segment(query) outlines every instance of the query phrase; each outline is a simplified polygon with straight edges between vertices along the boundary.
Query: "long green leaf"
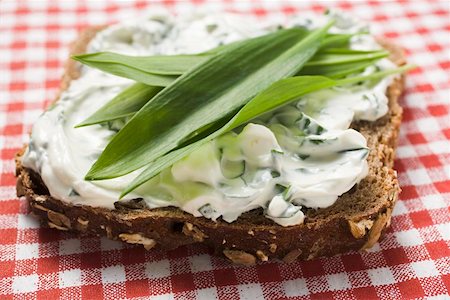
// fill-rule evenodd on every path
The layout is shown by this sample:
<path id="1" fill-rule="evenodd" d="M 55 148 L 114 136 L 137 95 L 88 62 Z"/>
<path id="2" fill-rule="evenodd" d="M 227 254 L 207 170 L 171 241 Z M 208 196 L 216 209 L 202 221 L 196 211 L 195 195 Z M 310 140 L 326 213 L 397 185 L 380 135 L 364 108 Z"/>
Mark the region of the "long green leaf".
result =
<path id="1" fill-rule="evenodd" d="M 102 107 L 92 115 L 81 123 L 75 127 L 79 127 L 102 123 L 132 116 L 143 106 L 158 93 L 163 89 L 160 87 L 151 86 L 140 83 L 135 83 L 123 91 Z"/>
<path id="2" fill-rule="evenodd" d="M 195 66 L 204 62 L 213 56 L 225 51 L 238 48 L 245 44 L 248 40 L 241 40 L 229 44 L 220 46 L 203 53 L 188 55 L 176 55 L 164 56 L 160 55 L 152 56 L 132 56 L 109 52 L 101 52 L 77 55 L 72 56 L 73 59 L 91 67 L 96 68 L 105 72 L 126 78 L 149 85 L 165 87 L 172 83 L 179 75 L 183 74 Z M 337 41 L 348 40 L 350 35 L 343 35 L 336 34 L 328 36 L 322 41 L 321 48 L 328 47 L 331 45 L 337 46 L 343 44 Z M 307 33 L 307 29 L 297 29 L 303 33 Z"/>
<path id="3" fill-rule="evenodd" d="M 337 78 L 345 76 L 349 74 L 355 73 L 371 65 L 377 60 L 388 55 L 385 51 L 359 51 L 339 48 L 327 50 L 326 53 L 335 53 L 339 54 L 335 56 L 336 64 L 329 64 L 325 56 L 323 64 L 318 57 L 321 54 L 314 55 L 310 61 L 316 61 L 315 65 L 311 66 L 305 65 L 297 75 L 319 75 L 327 77 Z M 94 114 L 77 126 L 78 127 L 97 124 L 118 119 L 127 116 L 131 116 L 142 108 L 156 93 L 152 93 L 152 91 L 159 91 L 162 89 L 158 87 L 153 88 L 142 84 L 138 84 L 130 90 L 126 89 L 111 101 L 94 113 Z M 378 57 L 373 59 L 374 54 Z"/>
<path id="4" fill-rule="evenodd" d="M 133 68 L 147 73 L 161 75 L 181 75 L 196 65 L 201 63 L 210 58 L 212 54 L 181 55 L 161 56 L 163 55 L 147 56 L 132 56 L 108 52 L 96 52 L 98 53 L 83 54 L 81 55 L 73 56 L 74 59 L 87 65 L 101 69 L 106 72 L 111 73 L 111 66 L 118 65 Z"/>
<path id="5" fill-rule="evenodd" d="M 297 75 L 317 75 L 329 77 L 334 78 L 338 78 L 343 77 L 350 74 L 356 73 L 374 64 L 378 59 L 368 59 L 370 60 L 365 60 L 353 62 L 349 62 L 340 64 L 329 65 L 305 66 Z"/>
<path id="6" fill-rule="evenodd" d="M 379 59 L 388 56 L 389 53 L 385 51 L 367 52 L 359 52 L 353 53 L 349 52 L 349 54 L 341 53 L 319 53 L 312 59 L 305 64 L 305 67 L 321 66 L 328 65 L 332 65 L 348 63 L 369 60 Z"/>
<path id="7" fill-rule="evenodd" d="M 327 38 L 323 40 L 323 41 L 320 47 L 325 49 L 331 47 L 339 47 L 348 46 L 349 42 L 351 38 L 355 34 L 328 34 Z"/>
<path id="8" fill-rule="evenodd" d="M 213 57 L 180 77 L 171 85 L 164 89 L 143 107 L 114 137 L 91 168 L 85 178 L 89 180 L 107 179 L 121 176 L 133 171 L 155 160 L 176 147 L 190 134 L 222 118 L 242 106 L 259 92 L 278 80 L 294 75 L 317 50 L 324 35 L 331 24 L 325 27 L 310 33 L 297 29 L 281 30 L 277 32 L 249 40 L 242 47 L 233 48 Z"/>
<path id="9" fill-rule="evenodd" d="M 298 99 L 308 93 L 335 86 L 357 83 L 363 81 L 377 79 L 393 74 L 409 71 L 414 66 L 404 66 L 397 69 L 377 72 L 369 75 L 352 77 L 340 80 L 334 80 L 321 76 L 298 76 L 284 79 L 276 82 L 259 94 L 245 105 L 230 121 L 217 131 L 206 137 L 196 142 L 166 154 L 150 164 L 143 172 L 138 175 L 122 193 L 120 197 L 123 197 L 158 174 L 163 170 L 194 151 L 202 145 L 228 131 L 248 122 L 259 115 L 266 113 L 280 106 Z"/>

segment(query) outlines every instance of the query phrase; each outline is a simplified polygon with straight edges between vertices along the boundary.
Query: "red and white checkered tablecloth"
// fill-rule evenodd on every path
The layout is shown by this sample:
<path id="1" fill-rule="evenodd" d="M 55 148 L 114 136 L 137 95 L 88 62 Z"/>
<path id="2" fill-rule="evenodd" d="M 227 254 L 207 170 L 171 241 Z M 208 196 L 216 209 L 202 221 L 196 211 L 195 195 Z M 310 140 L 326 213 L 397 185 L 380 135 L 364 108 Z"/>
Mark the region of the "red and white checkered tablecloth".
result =
<path id="1" fill-rule="evenodd" d="M 353 299 L 448 298 L 450 289 L 450 12 L 450 1 L 321 1 L 299 2 L 226 0 L 210 2 L 200 0 L 147 2 L 73 1 L 24 1 L 2 0 L 0 4 L 0 264 L 0 299 L 102 298 L 199 299 L 311 299 L 320 298 Z M 150 251 L 97 237 L 84 237 L 42 228 L 28 215 L 26 201 L 16 198 L 13 157 L 25 141 L 32 124 L 55 96 L 68 52 L 68 46 L 82 29 L 91 25 L 110 23 L 142 15 L 155 8 L 164 8 L 180 14 L 191 12 L 196 9 L 227 10 L 264 17 L 314 11 L 319 13 L 328 6 L 341 9 L 373 23 L 375 31 L 405 47 L 409 61 L 420 66 L 408 75 L 405 95 L 401 101 L 404 112 L 396 163 L 402 192 L 394 212 L 392 224 L 384 240 L 367 253 L 349 253 L 344 255 L 293 264 L 263 263 L 251 267 L 235 266 L 211 255 L 206 247 L 190 246 L 167 252 L 154 250 Z"/>

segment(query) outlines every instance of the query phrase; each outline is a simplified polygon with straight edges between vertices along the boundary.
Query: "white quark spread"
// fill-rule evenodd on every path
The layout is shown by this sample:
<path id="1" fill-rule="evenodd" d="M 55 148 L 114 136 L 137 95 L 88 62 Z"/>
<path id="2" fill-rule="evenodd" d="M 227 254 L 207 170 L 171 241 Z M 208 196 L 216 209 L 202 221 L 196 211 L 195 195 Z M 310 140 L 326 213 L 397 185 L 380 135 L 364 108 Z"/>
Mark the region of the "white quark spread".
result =
<path id="1" fill-rule="evenodd" d="M 385 91 L 393 78 L 387 78 L 378 82 L 323 90 L 306 96 L 294 103 L 288 104 L 210 142 L 150 180 L 124 199 L 142 198 L 149 208 L 175 206 L 196 216 L 202 216 L 215 220 L 220 217 L 229 222 L 234 221 L 243 213 L 262 206 L 266 216 L 282 226 L 302 224 L 304 217 L 301 207 L 320 208 L 331 206 L 341 194 L 346 192 L 368 174 L 367 156 L 369 151 L 362 135 L 349 127 L 353 120 L 374 121 L 386 114 L 388 109 Z M 91 68 L 83 67 L 81 78 L 72 81 L 55 106 L 43 114 L 33 127 L 31 141 L 23 159 L 23 164 L 39 173 L 53 197 L 79 205 L 113 208 L 121 192 L 141 170 L 116 179 L 90 182 L 83 180 L 84 176 L 116 132 L 107 126 L 97 125 L 79 128 L 73 128 L 133 82 Z M 276 29 L 281 24 L 277 22 L 261 23 L 247 17 L 221 14 L 180 19 L 165 15 L 152 16 L 148 19 L 114 25 L 97 34 L 88 46 L 88 52 L 109 51 L 135 55 L 174 54 L 201 52 L 230 42 L 263 34 Z M 352 49 L 373 50 L 379 47 L 371 36 L 364 33 L 366 27 L 350 19 L 338 15 L 338 22 L 329 32 L 344 33 L 362 32 L 351 40 Z M 312 19 L 292 18 L 286 26 L 319 26 L 325 23 L 328 17 L 316 17 Z M 383 59 L 376 64 L 378 69 L 387 69 L 395 67 L 389 60 Z M 372 73 L 376 67 L 369 67 L 365 72 Z"/>

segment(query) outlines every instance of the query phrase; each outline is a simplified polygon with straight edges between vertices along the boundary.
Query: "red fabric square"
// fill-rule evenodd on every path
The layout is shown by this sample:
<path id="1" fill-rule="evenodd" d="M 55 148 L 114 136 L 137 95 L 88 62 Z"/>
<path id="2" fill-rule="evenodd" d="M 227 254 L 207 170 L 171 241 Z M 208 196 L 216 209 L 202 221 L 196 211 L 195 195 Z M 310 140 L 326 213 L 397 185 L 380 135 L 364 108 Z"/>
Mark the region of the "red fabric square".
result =
<path id="1" fill-rule="evenodd" d="M 408 134 L 407 137 L 412 144 L 419 144 L 426 143 L 427 141 L 424 136 L 420 133 L 414 133 L 412 134 Z"/>
<path id="2" fill-rule="evenodd" d="M 3 186 L 15 186 L 17 180 L 13 173 L 3 173 L 5 174 L 0 174 L 0 185 Z M 3 155 L 3 150 L 2 152 L 2 157 Z"/>
<path id="3" fill-rule="evenodd" d="M 16 200 L 5 200 L 1 202 L 0 209 L 0 215 L 5 214 L 15 214 L 19 213 L 20 205 L 20 201 Z"/>
<path id="4" fill-rule="evenodd" d="M 410 217 L 414 225 L 414 227 L 419 228 L 429 226 L 433 224 L 433 222 L 428 212 L 429 211 L 421 211 L 417 212 L 413 212 L 409 214 Z"/>
<path id="5" fill-rule="evenodd" d="M 185 274 L 179 274 L 173 275 L 171 276 L 172 288 L 173 292 L 176 293 L 185 291 L 194 290 L 195 288 L 194 282 L 193 279 L 194 274 L 183 273 Z"/>
<path id="6" fill-rule="evenodd" d="M 0 274 L 0 278 L 5 278 L 10 277 L 14 275 L 15 262 L 11 260 L 8 260 L 4 261 L 0 260 L 0 270 L 1 270 Z"/>
<path id="7" fill-rule="evenodd" d="M 442 131 L 446 137 L 446 138 L 450 140 L 450 128 L 446 129 L 445 129 Z"/>
<path id="8" fill-rule="evenodd" d="M 82 255 L 81 258 L 81 269 L 86 269 L 101 268 L 102 266 L 102 260 L 103 254 L 100 252 L 94 252 L 86 255 Z"/>
<path id="9" fill-rule="evenodd" d="M 393 248 L 391 249 L 387 249 L 383 250 L 383 254 L 387 264 L 391 266 L 394 265 L 404 264 L 409 262 L 409 260 L 403 248 Z"/>
<path id="10" fill-rule="evenodd" d="M 149 285 L 147 280 L 130 280 L 126 282 L 126 295 L 128 298 L 139 297 L 143 297 L 147 295 L 149 295 Z"/>
<path id="11" fill-rule="evenodd" d="M 397 283 L 398 287 L 400 290 L 403 299 L 407 299 L 418 298 L 425 296 L 423 289 L 419 280 L 417 279 L 413 279 L 406 281 Z"/>
<path id="12" fill-rule="evenodd" d="M 405 165 L 403 162 L 403 160 L 397 159 L 394 162 L 394 169 L 397 170 L 398 173 L 402 173 L 406 170 Z"/>
<path id="13" fill-rule="evenodd" d="M 96 284 L 98 285 L 82 285 L 81 287 L 81 291 L 82 299 L 103 299 L 103 286 L 100 284 Z"/>
<path id="14" fill-rule="evenodd" d="M 234 269 L 217 269 L 219 270 L 214 270 L 214 275 L 216 286 L 223 286 L 236 284 L 237 280 L 236 275 L 234 271 Z"/>
<path id="15" fill-rule="evenodd" d="M 12 136 L 13 135 L 17 135 L 22 134 L 23 128 L 22 124 L 15 124 L 13 125 L 6 125 L 2 130 L 2 134 L 5 135 L 9 136 L 8 135 Z M 4 148 L 2 152 L 5 150 Z"/>
<path id="16" fill-rule="evenodd" d="M 357 271 L 364 270 L 367 268 L 360 254 L 346 254 L 348 255 L 343 255 L 341 258 L 345 267 L 346 271 Z"/>
<path id="17" fill-rule="evenodd" d="M 442 274 L 442 276 L 441 277 L 448 291 L 450 291 L 450 274 Z"/>
<path id="18" fill-rule="evenodd" d="M 429 112 L 434 116 L 440 116 L 447 115 L 448 113 L 448 107 L 447 107 L 444 105 L 431 105 L 427 107 Z"/>
<path id="19" fill-rule="evenodd" d="M 47 273 L 49 273 L 58 272 L 59 268 L 59 257 L 42 257 L 44 258 L 39 258 L 37 259 L 37 263 L 38 273 L 42 274 Z"/>
<path id="20" fill-rule="evenodd" d="M 44 300 L 49 299 L 47 300 L 54 299 L 61 299 L 61 290 L 57 289 L 52 289 L 48 290 L 39 290 L 37 293 L 37 299 L 42 299 Z M 93 299 L 95 298 L 90 298 Z"/>
<path id="21" fill-rule="evenodd" d="M 357 288 L 353 289 L 353 293 L 357 299 L 368 299 L 366 300 L 373 299 L 379 299 L 378 294 L 377 296 L 376 290 L 375 288 L 371 286 L 366 286 L 368 287 Z"/>
<path id="22" fill-rule="evenodd" d="M 446 69 L 450 69 L 450 60 L 446 61 L 443 61 L 438 64 L 442 67 L 441 68 L 448 70 Z"/>
<path id="23" fill-rule="evenodd" d="M 415 186 L 402 186 L 401 188 L 402 190 L 400 194 L 400 198 L 403 200 L 415 199 L 419 197 Z"/>
<path id="24" fill-rule="evenodd" d="M 416 90 L 420 92 L 430 92 L 434 91 L 434 89 L 432 85 L 428 83 L 423 83 L 425 84 L 420 84 L 416 85 Z"/>
<path id="25" fill-rule="evenodd" d="M 385 34 L 384 34 L 387 38 L 394 39 L 399 36 L 399 33 L 398 32 L 388 31 L 390 32 L 385 32 Z"/>
<path id="26" fill-rule="evenodd" d="M 319 276 L 324 273 L 324 270 L 321 264 L 321 261 L 319 260 L 313 260 L 309 261 L 301 262 L 301 265 L 304 276 L 307 277 Z"/>
<path id="27" fill-rule="evenodd" d="M 19 111 L 19 112 L 24 110 L 25 106 L 24 102 L 11 102 L 13 103 L 8 103 L 7 107 L 7 111 L 10 112 L 14 112 Z"/>
<path id="28" fill-rule="evenodd" d="M 260 282 L 268 282 L 279 281 L 281 280 L 280 269 L 278 268 L 278 264 L 272 263 L 267 264 L 259 265 L 255 268 L 257 268 L 258 277 Z"/>
<path id="29" fill-rule="evenodd" d="M 41 227 L 41 228 L 38 229 L 39 242 L 44 243 L 50 242 L 57 241 L 60 239 L 60 231 L 53 229 Z"/>
<path id="30" fill-rule="evenodd" d="M 446 242 L 444 241 L 435 241 L 430 243 L 426 243 L 425 246 L 430 256 L 433 260 L 439 259 L 445 257 L 450 257 L 450 250 Z"/>
<path id="31" fill-rule="evenodd" d="M 450 193 L 450 180 L 447 181 L 435 182 L 434 185 L 440 193 Z"/>
<path id="32" fill-rule="evenodd" d="M 0 240 L 1 244 L 14 244 L 16 243 L 17 235 L 17 229 L 13 228 L 8 228 L 10 229 L 0 229 Z"/>
<path id="33" fill-rule="evenodd" d="M 431 155 L 419 156 L 419 158 L 420 160 L 426 168 L 440 167 L 442 164 L 439 159 L 439 157 L 433 154 L 429 154 Z"/>
<path id="34" fill-rule="evenodd" d="M 331 292 L 323 292 L 319 293 L 314 293 L 309 295 L 310 297 L 310 299 L 333 299 L 333 293 Z"/>
<path id="35" fill-rule="evenodd" d="M 126 265 L 141 263 L 143 263 L 146 261 L 145 258 L 145 252 L 146 252 L 145 248 L 141 247 L 134 247 L 132 248 L 126 248 L 121 250 L 122 262 Z"/>
<path id="36" fill-rule="evenodd" d="M 13 149 L 2 149 L 1 152 L 1 158 L 5 160 L 13 160 L 15 156 L 20 149 L 16 148 L 11 148 Z M 6 173 L 8 174 L 15 175 L 12 173 Z M 15 180 L 14 181 L 15 183 Z"/>

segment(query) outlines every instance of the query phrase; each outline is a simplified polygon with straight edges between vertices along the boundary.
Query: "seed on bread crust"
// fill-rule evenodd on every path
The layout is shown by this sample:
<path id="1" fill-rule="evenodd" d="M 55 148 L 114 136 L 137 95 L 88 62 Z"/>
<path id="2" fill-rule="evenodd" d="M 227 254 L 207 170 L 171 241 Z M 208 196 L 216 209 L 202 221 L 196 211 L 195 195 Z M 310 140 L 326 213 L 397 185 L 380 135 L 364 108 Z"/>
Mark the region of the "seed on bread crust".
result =
<path id="1" fill-rule="evenodd" d="M 299 249 L 295 249 L 286 254 L 282 260 L 287 263 L 291 263 L 293 262 L 301 255 L 302 251 Z"/>
<path id="2" fill-rule="evenodd" d="M 372 228 L 374 221 L 372 220 L 361 220 L 357 222 L 351 221 L 353 220 L 348 220 L 348 225 L 349 223 L 350 230 L 353 236 L 358 239 L 363 238 L 366 234 L 366 230 L 370 230 Z"/>
<path id="3" fill-rule="evenodd" d="M 120 235 L 119 233 L 119 238 L 123 241 L 132 244 L 139 244 L 143 245 L 146 250 L 149 250 L 155 247 L 157 243 L 154 239 L 152 239 L 145 237 L 141 234 L 137 233 L 129 234 L 131 233 L 121 233 Z"/>
<path id="4" fill-rule="evenodd" d="M 275 253 L 277 249 L 277 245 L 273 243 L 269 245 L 269 250 L 271 253 Z"/>
<path id="5" fill-rule="evenodd" d="M 48 223 L 47 221 L 47 223 L 50 229 L 51 228 L 57 229 L 59 230 L 66 231 L 70 230 L 68 228 L 57 225 L 49 221 Z"/>
<path id="6" fill-rule="evenodd" d="M 372 247 L 379 239 L 381 235 L 383 228 L 387 227 L 389 221 L 390 221 L 392 210 L 391 208 L 387 208 L 386 212 L 379 215 L 375 222 L 374 223 L 370 231 L 368 240 L 367 241 L 361 249 L 365 250 Z"/>
<path id="7" fill-rule="evenodd" d="M 223 254 L 234 263 L 238 264 L 247 265 L 252 265 L 256 263 L 256 259 L 254 255 L 248 253 L 240 250 L 223 250 Z"/>
<path id="8" fill-rule="evenodd" d="M 203 242 L 205 238 L 208 238 L 208 236 L 202 232 L 202 231 L 192 224 L 188 222 L 186 222 L 183 227 L 182 230 L 182 231 L 186 236 L 190 236 L 194 238 L 194 240 L 199 242 Z"/>
<path id="9" fill-rule="evenodd" d="M 87 230 L 89 222 L 89 220 L 87 220 L 81 217 L 78 217 L 75 226 L 76 229 L 82 232 L 85 232 Z"/>
<path id="10" fill-rule="evenodd" d="M 50 210 L 47 211 L 48 218 L 50 221 L 56 225 L 61 226 L 63 226 L 69 229 L 71 229 L 71 224 L 70 219 L 66 216 L 60 213 Z"/>
<path id="11" fill-rule="evenodd" d="M 261 261 L 268 261 L 269 257 L 261 250 L 257 250 L 256 253 L 256 254 Z"/>

